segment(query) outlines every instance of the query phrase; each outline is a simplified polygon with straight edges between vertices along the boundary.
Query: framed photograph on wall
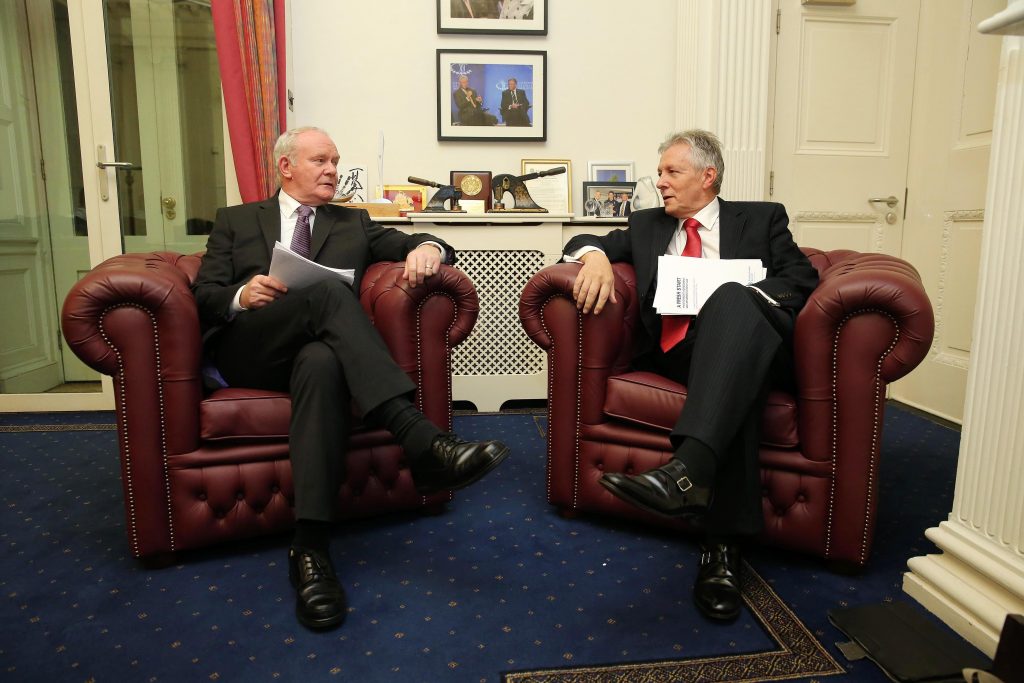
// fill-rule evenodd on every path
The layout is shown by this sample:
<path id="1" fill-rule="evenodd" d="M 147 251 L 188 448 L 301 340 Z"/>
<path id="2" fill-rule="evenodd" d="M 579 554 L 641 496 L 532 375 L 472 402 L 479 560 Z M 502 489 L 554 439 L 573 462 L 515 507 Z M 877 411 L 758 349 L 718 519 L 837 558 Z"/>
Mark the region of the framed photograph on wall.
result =
<path id="1" fill-rule="evenodd" d="M 547 0 L 437 0 L 437 33 L 496 34 L 547 35 Z"/>
<path id="2" fill-rule="evenodd" d="M 399 207 L 400 211 L 409 212 L 422 212 L 426 204 L 426 188 L 419 185 L 386 185 L 383 186 L 383 198 L 387 199 Z"/>
<path id="3" fill-rule="evenodd" d="M 626 217 L 631 213 L 630 201 L 635 190 L 636 182 L 583 182 L 583 217 L 604 218 Z"/>
<path id="4" fill-rule="evenodd" d="M 531 197 L 539 206 L 548 209 L 549 213 L 556 214 L 572 214 L 572 172 L 571 161 L 567 159 L 521 159 L 520 175 L 525 175 L 561 167 L 566 169 L 565 173 L 537 178 L 525 181 Z"/>
<path id="5" fill-rule="evenodd" d="M 497 140 L 546 141 L 546 51 L 488 51 L 457 49 L 437 49 L 437 120 L 438 140 L 493 141 Z"/>
<path id="6" fill-rule="evenodd" d="M 592 161 L 588 163 L 588 180 L 594 182 L 621 182 L 634 181 L 634 162 L 630 161 Z"/>

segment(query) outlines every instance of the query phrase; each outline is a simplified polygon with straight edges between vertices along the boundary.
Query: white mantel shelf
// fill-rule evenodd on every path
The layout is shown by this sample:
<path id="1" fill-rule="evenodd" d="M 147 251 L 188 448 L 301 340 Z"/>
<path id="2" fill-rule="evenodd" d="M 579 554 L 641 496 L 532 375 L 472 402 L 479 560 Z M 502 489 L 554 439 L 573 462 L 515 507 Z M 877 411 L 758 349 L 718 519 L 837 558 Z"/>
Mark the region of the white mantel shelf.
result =
<path id="1" fill-rule="evenodd" d="M 490 212 L 482 214 L 464 213 L 430 212 L 417 212 L 406 215 L 410 223 L 451 224 L 481 224 L 496 225 L 500 224 L 525 225 L 534 225 L 544 223 L 555 223 L 560 224 L 568 222 L 573 218 L 570 214 L 563 214 L 520 212 Z"/>

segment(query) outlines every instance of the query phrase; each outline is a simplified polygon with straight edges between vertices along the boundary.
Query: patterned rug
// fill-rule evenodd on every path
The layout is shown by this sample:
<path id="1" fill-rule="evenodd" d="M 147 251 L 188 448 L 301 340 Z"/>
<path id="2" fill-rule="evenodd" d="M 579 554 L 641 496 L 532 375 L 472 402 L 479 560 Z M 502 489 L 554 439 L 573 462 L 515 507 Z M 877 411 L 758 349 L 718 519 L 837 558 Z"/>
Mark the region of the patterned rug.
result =
<path id="1" fill-rule="evenodd" d="M 692 605 L 691 589 L 698 562 L 693 541 L 628 523 L 596 518 L 563 519 L 544 501 L 544 418 L 535 414 L 458 415 L 455 428 L 466 438 L 501 438 L 511 445 L 514 455 L 498 470 L 465 491 L 440 516 L 397 515 L 350 523 L 336 533 L 331 550 L 351 604 L 347 622 L 335 632 L 309 633 L 295 622 L 285 559 L 288 537 L 270 537 L 184 554 L 178 566 L 149 571 L 127 554 L 116 438 L 110 414 L 0 416 L 0 590 L 0 677 L 9 680 L 205 680 L 571 682 L 819 680 L 883 681 L 887 678 L 869 662 L 843 663 L 833 643 L 842 636 L 826 622 L 827 608 L 900 598 L 899 581 L 907 556 L 933 551 L 920 535 L 947 511 L 959 434 L 895 408 L 888 413 L 882 486 L 927 488 L 912 496 L 883 497 L 875 555 L 867 572 L 854 578 L 831 575 L 815 560 L 767 549 L 752 550 L 744 567 L 745 610 L 737 621 L 726 626 L 704 620 Z"/>

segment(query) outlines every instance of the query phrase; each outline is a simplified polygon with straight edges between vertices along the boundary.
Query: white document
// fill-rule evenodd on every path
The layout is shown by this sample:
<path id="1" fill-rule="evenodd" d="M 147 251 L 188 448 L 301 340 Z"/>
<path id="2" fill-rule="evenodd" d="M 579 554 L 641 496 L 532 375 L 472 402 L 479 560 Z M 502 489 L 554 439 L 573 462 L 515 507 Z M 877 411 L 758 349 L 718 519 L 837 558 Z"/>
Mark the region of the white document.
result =
<path id="1" fill-rule="evenodd" d="M 759 259 L 711 259 L 677 256 L 660 256 L 658 263 L 658 278 L 654 304 L 656 311 L 662 315 L 695 315 L 715 290 L 727 281 L 748 285 L 761 281 L 766 277 L 766 270 Z"/>
<path id="2" fill-rule="evenodd" d="M 354 280 L 354 269 L 335 269 L 317 263 L 299 255 L 285 246 L 280 242 L 276 242 L 274 247 L 269 271 L 269 275 L 279 280 L 290 288 L 301 288 L 311 285 L 328 278 L 337 278 L 351 285 Z"/>

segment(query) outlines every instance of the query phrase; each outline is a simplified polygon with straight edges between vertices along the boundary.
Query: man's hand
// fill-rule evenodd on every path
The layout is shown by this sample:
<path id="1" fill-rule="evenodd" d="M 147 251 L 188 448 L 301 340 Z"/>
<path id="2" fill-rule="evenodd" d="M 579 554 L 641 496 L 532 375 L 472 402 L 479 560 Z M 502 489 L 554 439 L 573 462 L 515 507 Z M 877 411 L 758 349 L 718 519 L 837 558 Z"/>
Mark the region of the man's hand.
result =
<path id="1" fill-rule="evenodd" d="M 426 278 L 430 277 L 438 272 L 441 262 L 441 252 L 436 246 L 429 244 L 422 244 L 407 255 L 403 278 L 409 281 L 410 287 L 415 287 L 424 282 Z"/>
<path id="2" fill-rule="evenodd" d="M 243 288 L 239 299 L 239 303 L 243 309 L 258 309 L 270 303 L 287 292 L 287 287 L 280 281 L 268 275 L 259 274 L 253 277 Z"/>
<path id="3" fill-rule="evenodd" d="M 574 283 L 573 293 L 577 306 L 584 314 L 589 313 L 592 308 L 595 315 L 600 313 L 609 299 L 613 303 L 618 303 L 614 288 L 614 276 L 610 262 L 605 253 L 601 251 L 590 251 L 581 256 L 580 260 L 583 264 Z"/>

